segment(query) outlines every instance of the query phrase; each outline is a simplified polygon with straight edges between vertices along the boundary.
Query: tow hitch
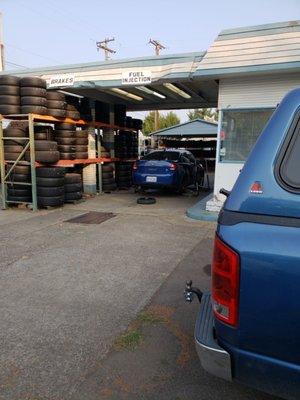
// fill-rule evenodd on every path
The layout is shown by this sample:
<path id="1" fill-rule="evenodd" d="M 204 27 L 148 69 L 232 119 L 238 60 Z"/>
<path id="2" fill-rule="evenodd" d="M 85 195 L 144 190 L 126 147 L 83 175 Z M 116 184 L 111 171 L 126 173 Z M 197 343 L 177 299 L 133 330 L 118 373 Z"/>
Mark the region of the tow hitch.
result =
<path id="1" fill-rule="evenodd" d="M 190 303 L 192 302 L 194 298 L 194 295 L 195 293 L 199 301 L 200 304 L 201 302 L 202 296 L 203 294 L 200 289 L 196 288 L 197 287 L 192 287 L 192 280 L 190 280 L 186 282 L 186 284 L 184 294 L 185 300 Z"/>

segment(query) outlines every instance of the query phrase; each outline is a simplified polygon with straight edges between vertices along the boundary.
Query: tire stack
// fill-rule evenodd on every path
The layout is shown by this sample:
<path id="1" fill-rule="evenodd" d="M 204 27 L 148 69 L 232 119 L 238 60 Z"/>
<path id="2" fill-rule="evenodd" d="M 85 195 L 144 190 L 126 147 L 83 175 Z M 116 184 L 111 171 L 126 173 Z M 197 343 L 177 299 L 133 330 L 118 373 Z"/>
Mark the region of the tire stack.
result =
<path id="1" fill-rule="evenodd" d="M 72 160 L 76 158 L 76 139 L 75 134 L 76 130 L 76 126 L 72 124 L 66 123 L 55 123 L 54 139 L 58 145 L 59 156 L 61 160 Z"/>
<path id="2" fill-rule="evenodd" d="M 66 96 L 67 108 L 66 106 L 67 111 L 66 112 L 66 116 L 75 120 L 79 120 L 80 118 L 80 108 L 79 99 L 75 97 L 70 96 Z"/>
<path id="3" fill-rule="evenodd" d="M 57 91 L 52 91 L 48 90 L 46 95 L 47 99 L 47 103 L 48 115 L 59 118 L 65 118 L 67 114 L 67 104 L 65 100 L 65 96 L 64 94 Z"/>
<path id="4" fill-rule="evenodd" d="M 53 130 L 51 126 L 43 125 L 35 125 L 34 128 L 34 136 L 35 140 L 45 140 L 52 141 L 53 139 Z"/>
<path id="5" fill-rule="evenodd" d="M 75 158 L 78 159 L 87 159 L 88 157 L 88 131 L 86 130 L 82 129 L 80 130 L 76 130 L 75 133 L 75 139 L 76 137 L 75 144 Z"/>
<path id="6" fill-rule="evenodd" d="M 21 111 L 20 106 L 20 88 L 19 86 L 20 78 L 14 76 L 4 75 L 0 77 L 0 114 L 5 115 L 16 114 L 20 114 Z"/>
<path id="7" fill-rule="evenodd" d="M 40 167 L 36 169 L 37 195 L 37 201 L 39 207 L 43 207 L 62 206 L 64 203 L 64 178 L 65 172 L 64 168 L 54 167 Z"/>
<path id="8" fill-rule="evenodd" d="M 21 109 L 21 113 L 24 114 L 33 113 L 43 115 L 47 115 L 47 100 L 46 81 L 40 78 L 34 77 L 25 77 L 20 80 Z"/>
<path id="9" fill-rule="evenodd" d="M 31 183 L 31 171 L 29 165 L 16 165 L 13 170 L 10 174 L 8 179 L 11 183 L 7 184 L 7 201 L 18 202 L 31 203 L 32 199 L 32 189 L 31 185 L 24 185 L 19 183 Z M 7 166 L 6 171 L 11 167 Z"/>
<path id="10" fill-rule="evenodd" d="M 100 149 L 100 154 L 101 158 L 110 158 L 111 156 L 110 157 L 110 152 L 103 146 L 101 146 Z"/>
<path id="11" fill-rule="evenodd" d="M 115 168 L 113 163 L 108 163 L 110 164 L 106 164 L 102 165 L 102 190 L 105 192 L 109 192 L 116 189 L 117 187 L 116 182 L 115 184 L 114 172 Z"/>
<path id="12" fill-rule="evenodd" d="M 17 139 L 20 138 L 28 137 L 28 133 L 26 129 L 10 127 L 7 127 L 7 128 L 3 130 L 3 137 L 8 138 L 16 138 L 14 139 L 8 139 L 4 141 L 4 159 L 7 161 L 16 161 L 22 151 L 24 146 L 28 141 L 25 139 Z M 20 161 L 24 160 L 24 156 L 20 160 Z"/>
<path id="13" fill-rule="evenodd" d="M 129 132 L 122 130 L 123 131 L 119 131 L 118 135 L 115 136 L 115 154 L 117 158 L 121 158 L 124 159 L 128 158 L 127 142 L 127 138 L 128 134 L 131 134 Z"/>
<path id="14" fill-rule="evenodd" d="M 64 185 L 64 201 L 67 202 L 74 202 L 74 201 L 82 199 L 83 194 L 82 183 L 82 179 L 81 174 L 75 173 L 67 173 L 65 174 Z"/>
<path id="15" fill-rule="evenodd" d="M 121 189 L 127 189 L 132 186 L 132 163 L 127 163 L 123 162 L 121 163 L 117 163 L 116 166 L 116 178 L 117 186 Z"/>
<path id="16" fill-rule="evenodd" d="M 57 143 L 53 141 L 43 140 L 35 140 L 35 161 L 38 162 L 45 164 L 51 164 L 56 163 L 59 159 L 59 153 Z M 30 152 L 26 151 L 25 155 L 25 159 L 26 161 L 30 161 Z"/>

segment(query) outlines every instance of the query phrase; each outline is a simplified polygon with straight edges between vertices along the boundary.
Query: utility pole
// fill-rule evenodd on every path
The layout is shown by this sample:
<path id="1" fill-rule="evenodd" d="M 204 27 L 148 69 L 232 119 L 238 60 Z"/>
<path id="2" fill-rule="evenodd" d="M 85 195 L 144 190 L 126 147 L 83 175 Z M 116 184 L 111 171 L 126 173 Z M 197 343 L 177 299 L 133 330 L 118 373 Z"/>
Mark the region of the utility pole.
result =
<path id="1" fill-rule="evenodd" d="M 2 16 L 2 13 L 0 13 L 0 71 L 4 71 L 5 67 L 4 52 L 3 34 Z"/>
<path id="2" fill-rule="evenodd" d="M 115 40 L 115 38 L 106 38 L 102 41 L 98 42 L 96 42 L 97 50 L 99 51 L 100 49 L 104 50 L 105 57 L 105 61 L 106 61 L 110 59 L 110 54 L 114 54 L 117 52 L 107 46 L 109 42 L 111 42 Z"/>
<path id="3" fill-rule="evenodd" d="M 166 49 L 166 47 L 164 46 L 158 41 L 150 38 L 149 43 L 153 45 L 155 49 L 155 53 L 158 57 L 160 55 L 160 51 L 164 49 Z M 158 110 L 155 110 L 154 113 L 154 125 L 155 131 L 159 130 L 160 126 L 159 125 L 159 114 Z"/>

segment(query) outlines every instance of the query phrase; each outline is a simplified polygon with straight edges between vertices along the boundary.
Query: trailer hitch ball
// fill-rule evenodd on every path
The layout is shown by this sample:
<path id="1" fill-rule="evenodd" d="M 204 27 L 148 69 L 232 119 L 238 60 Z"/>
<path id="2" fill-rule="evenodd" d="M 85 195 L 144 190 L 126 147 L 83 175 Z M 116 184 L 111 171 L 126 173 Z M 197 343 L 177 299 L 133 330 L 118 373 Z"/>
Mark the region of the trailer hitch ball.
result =
<path id="1" fill-rule="evenodd" d="M 197 288 L 192 286 L 192 280 L 190 280 L 186 282 L 186 284 L 184 294 L 185 300 L 190 303 L 192 302 L 194 298 L 194 295 L 195 293 L 200 303 L 203 294 L 200 289 Z"/>

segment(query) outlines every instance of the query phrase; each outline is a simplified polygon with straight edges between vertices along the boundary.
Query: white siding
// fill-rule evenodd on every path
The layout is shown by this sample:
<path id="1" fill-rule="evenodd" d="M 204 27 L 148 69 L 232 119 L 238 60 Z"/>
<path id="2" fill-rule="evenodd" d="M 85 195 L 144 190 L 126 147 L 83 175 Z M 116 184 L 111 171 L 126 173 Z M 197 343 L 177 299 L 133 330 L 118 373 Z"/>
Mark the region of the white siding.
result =
<path id="1" fill-rule="evenodd" d="M 244 77 L 225 79 L 220 79 L 219 90 L 219 96 L 218 105 L 219 109 L 232 108 L 275 107 L 282 99 L 287 92 L 295 88 L 300 87 L 300 73 L 294 74 L 285 73 L 280 75 L 275 74 L 270 76 L 260 76 Z"/>

